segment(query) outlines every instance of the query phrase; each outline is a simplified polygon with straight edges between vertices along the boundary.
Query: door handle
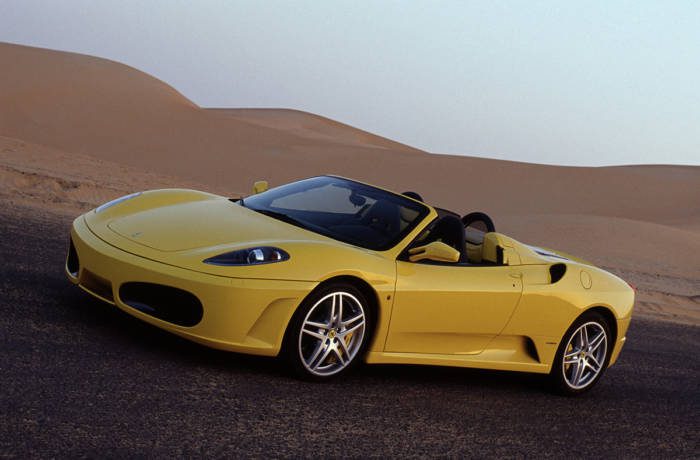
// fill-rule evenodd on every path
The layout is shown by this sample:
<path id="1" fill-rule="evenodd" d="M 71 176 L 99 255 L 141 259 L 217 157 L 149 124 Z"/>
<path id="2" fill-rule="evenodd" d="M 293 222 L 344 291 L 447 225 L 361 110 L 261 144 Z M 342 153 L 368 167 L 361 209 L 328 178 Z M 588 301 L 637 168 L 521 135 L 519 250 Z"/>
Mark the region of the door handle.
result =
<path id="1" fill-rule="evenodd" d="M 520 279 L 522 279 L 523 275 L 522 273 L 518 272 L 511 272 L 509 276 L 513 278 Z"/>

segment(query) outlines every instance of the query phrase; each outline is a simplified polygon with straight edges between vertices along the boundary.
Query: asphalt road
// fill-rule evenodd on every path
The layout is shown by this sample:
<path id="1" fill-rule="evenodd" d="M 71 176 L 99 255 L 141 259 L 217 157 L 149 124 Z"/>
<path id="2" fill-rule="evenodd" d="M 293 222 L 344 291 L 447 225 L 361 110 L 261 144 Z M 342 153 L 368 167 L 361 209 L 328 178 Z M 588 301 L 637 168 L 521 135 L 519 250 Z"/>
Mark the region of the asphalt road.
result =
<path id="1" fill-rule="evenodd" d="M 315 385 L 290 378 L 274 359 L 241 356 L 207 349 L 163 332 L 95 300 L 67 282 L 62 273 L 69 220 L 47 215 L 28 217 L 6 208 L 0 215 L 0 457 L 263 456 L 363 457 L 367 456 L 570 457 L 700 457 L 700 328 L 634 320 L 621 358 L 593 391 L 578 399 L 550 395 L 538 375 L 413 366 L 365 366 L 341 382 Z"/>

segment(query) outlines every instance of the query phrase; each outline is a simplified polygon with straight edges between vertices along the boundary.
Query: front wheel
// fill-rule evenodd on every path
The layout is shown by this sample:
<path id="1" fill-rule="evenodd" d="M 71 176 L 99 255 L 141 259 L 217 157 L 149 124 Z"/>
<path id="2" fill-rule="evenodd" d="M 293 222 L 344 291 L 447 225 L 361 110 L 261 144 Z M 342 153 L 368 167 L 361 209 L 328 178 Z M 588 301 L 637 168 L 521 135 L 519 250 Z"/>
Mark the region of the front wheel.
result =
<path id="1" fill-rule="evenodd" d="M 367 302 L 362 293 L 352 285 L 339 283 L 327 286 L 309 296 L 302 304 L 290 323 L 285 342 L 285 355 L 293 370 L 302 377 L 314 380 L 325 380 L 345 372 L 355 365 L 364 352 L 369 338 L 370 313 Z"/>
<path id="2" fill-rule="evenodd" d="M 564 395 L 576 395 L 589 390 L 599 381 L 608 365 L 612 348 L 610 328 L 603 316 L 595 312 L 584 314 L 575 321 L 564 336 L 557 353 L 550 377 L 556 390 Z"/>

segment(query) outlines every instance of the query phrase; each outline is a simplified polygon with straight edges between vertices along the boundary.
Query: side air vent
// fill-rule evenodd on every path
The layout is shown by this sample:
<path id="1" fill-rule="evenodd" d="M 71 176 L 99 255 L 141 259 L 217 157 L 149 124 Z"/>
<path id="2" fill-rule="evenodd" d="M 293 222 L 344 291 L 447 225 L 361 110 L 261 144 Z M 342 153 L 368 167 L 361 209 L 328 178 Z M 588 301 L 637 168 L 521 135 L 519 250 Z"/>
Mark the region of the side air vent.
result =
<path id="1" fill-rule="evenodd" d="M 541 362 L 539 356 L 536 346 L 534 342 L 531 338 L 527 337 L 525 339 L 525 350 L 528 355 L 535 361 L 537 362 Z"/>
<path id="2" fill-rule="evenodd" d="M 558 263 L 550 266 L 549 270 L 550 272 L 551 283 L 553 284 L 557 282 L 562 279 L 566 272 L 566 265 L 562 263 Z"/>
<path id="3" fill-rule="evenodd" d="M 193 294 L 181 289 L 152 283 L 138 282 L 129 282 L 122 285 L 119 290 L 119 297 L 125 304 L 144 313 L 154 317 L 180 326 L 191 327 L 199 323 L 203 316 L 203 308 L 199 299 Z"/>

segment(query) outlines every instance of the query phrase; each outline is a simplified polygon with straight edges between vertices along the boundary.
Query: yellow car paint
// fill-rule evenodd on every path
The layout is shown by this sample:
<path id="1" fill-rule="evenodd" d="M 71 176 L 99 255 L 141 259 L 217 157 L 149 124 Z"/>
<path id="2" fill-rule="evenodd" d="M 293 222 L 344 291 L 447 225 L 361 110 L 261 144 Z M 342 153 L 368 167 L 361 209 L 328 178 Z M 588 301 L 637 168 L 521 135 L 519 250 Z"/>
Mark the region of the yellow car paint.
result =
<path id="1" fill-rule="evenodd" d="M 452 355 L 477 354 L 483 351 L 486 346 L 504 327 L 510 318 L 520 299 L 522 288 L 521 279 L 510 277 L 514 267 L 504 266 L 482 267 L 477 266 L 457 267 L 449 265 L 434 265 L 397 261 L 397 284 L 389 334 L 385 350 L 391 352 L 446 353 Z"/>
<path id="2" fill-rule="evenodd" d="M 80 262 L 80 271 L 74 275 L 66 268 L 67 277 L 89 293 L 146 322 L 205 345 L 230 351 L 271 356 L 279 354 L 288 323 L 301 303 L 320 283 L 342 276 L 361 281 L 371 288 L 377 313 L 372 341 L 365 359 L 370 363 L 401 363 L 457 366 L 548 373 L 563 334 L 579 315 L 590 308 L 599 308 L 613 319 L 615 340 L 610 364 L 616 360 L 623 345 L 634 302 L 634 292 L 624 281 L 602 270 L 579 261 L 540 254 L 529 247 L 502 234 L 490 233 L 484 241 L 484 259 L 495 258 L 499 246 L 507 265 L 495 266 L 416 263 L 400 258 L 405 249 L 439 215 L 434 208 L 402 241 L 386 251 L 374 251 L 347 244 L 252 211 L 217 195 L 189 190 L 153 190 L 98 212 L 90 211 L 75 220 L 70 234 Z M 126 305 L 120 297 L 119 286 L 130 281 L 148 282 L 181 288 L 197 296 L 205 308 L 202 321 L 187 328 L 161 320 Z M 250 266 L 221 266 L 205 264 L 201 261 L 224 252 L 261 245 L 273 245 L 291 254 L 291 261 Z M 567 265 L 567 276 L 552 284 L 548 267 L 560 262 Z M 582 289 L 579 273 L 584 268 L 591 278 L 591 289 Z"/>

